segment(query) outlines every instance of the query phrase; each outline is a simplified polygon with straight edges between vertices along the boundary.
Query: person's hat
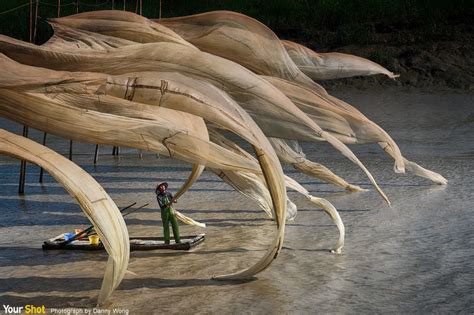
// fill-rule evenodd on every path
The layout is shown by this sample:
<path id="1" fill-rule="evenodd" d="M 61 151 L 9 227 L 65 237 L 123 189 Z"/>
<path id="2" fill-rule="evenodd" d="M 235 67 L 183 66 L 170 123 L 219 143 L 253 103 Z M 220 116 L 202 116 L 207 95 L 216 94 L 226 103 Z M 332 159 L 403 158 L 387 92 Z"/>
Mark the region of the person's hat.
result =
<path id="1" fill-rule="evenodd" d="M 160 187 L 161 186 L 165 186 L 166 190 L 168 187 L 168 183 L 167 182 L 164 182 L 160 183 L 157 187 L 158 190 Z"/>

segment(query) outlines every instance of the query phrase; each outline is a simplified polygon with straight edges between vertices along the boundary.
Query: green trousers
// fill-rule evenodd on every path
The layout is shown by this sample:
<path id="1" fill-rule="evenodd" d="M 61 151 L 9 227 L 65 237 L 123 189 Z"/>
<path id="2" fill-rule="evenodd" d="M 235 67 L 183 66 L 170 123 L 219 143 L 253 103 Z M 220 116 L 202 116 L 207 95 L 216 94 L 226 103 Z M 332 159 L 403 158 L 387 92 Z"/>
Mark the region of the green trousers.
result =
<path id="1" fill-rule="evenodd" d="M 170 243 L 170 229 L 169 225 L 171 222 L 171 224 L 173 231 L 174 238 L 176 243 L 180 243 L 180 239 L 179 228 L 176 217 L 175 216 L 170 206 L 165 208 L 161 209 L 161 216 L 163 224 L 163 229 L 165 245 Z"/>

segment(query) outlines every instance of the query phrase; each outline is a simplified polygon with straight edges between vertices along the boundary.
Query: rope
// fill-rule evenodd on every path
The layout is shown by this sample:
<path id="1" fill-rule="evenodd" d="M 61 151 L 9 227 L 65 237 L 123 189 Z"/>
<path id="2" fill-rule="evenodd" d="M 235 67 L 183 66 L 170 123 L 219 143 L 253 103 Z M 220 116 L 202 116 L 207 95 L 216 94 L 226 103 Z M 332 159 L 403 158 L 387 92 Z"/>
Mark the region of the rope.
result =
<path id="1" fill-rule="evenodd" d="M 110 0 L 105 0 L 107 1 L 97 4 L 89 4 L 78 1 L 79 4 L 83 6 L 96 7 L 97 7 L 110 3 Z"/>
<path id="2" fill-rule="evenodd" d="M 29 2 L 26 3 L 11 9 L 1 12 L 0 11 L 0 15 L 12 12 L 21 8 L 26 7 L 24 6 L 29 6 Z"/>
<path id="3" fill-rule="evenodd" d="M 73 5 L 77 5 L 93 7 L 97 7 L 110 3 L 110 0 L 109 0 L 104 1 L 104 2 L 96 4 L 90 4 L 79 1 L 74 1 L 70 3 L 65 4 L 61 4 L 60 7 L 70 6 Z M 40 2 L 40 3 L 45 5 L 54 7 L 58 7 L 58 5 L 57 4 L 53 4 L 41 1 Z"/>
<path id="4" fill-rule="evenodd" d="M 29 10 L 30 21 L 29 30 L 29 41 L 32 42 L 33 40 L 33 11 L 32 13 L 33 8 L 33 4 L 32 0 L 30 0 L 29 5 L 30 3 Z"/>
<path id="5" fill-rule="evenodd" d="M 38 18 L 39 6 L 39 2 L 40 1 L 36 0 L 35 15 L 34 24 L 33 41 L 34 43 L 36 39 L 37 30 Z"/>
<path id="6" fill-rule="evenodd" d="M 57 7 L 59 6 L 57 4 L 53 4 L 45 2 L 40 1 L 38 1 L 42 4 L 53 7 Z M 74 0 L 73 2 L 65 4 L 61 4 L 59 7 L 63 7 L 73 5 L 77 4 L 76 3 Z"/>

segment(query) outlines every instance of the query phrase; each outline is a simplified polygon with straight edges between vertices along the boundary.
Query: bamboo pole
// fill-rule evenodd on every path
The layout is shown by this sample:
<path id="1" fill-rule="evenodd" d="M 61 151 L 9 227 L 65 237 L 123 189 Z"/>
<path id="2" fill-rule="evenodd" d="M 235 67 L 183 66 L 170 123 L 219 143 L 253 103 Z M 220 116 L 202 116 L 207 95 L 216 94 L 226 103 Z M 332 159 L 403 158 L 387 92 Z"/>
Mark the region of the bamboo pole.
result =
<path id="1" fill-rule="evenodd" d="M 42 183 L 43 181 L 43 176 L 44 170 L 41 166 L 40 168 L 39 181 L 39 183 Z M 43 137 L 43 141 L 42 143 L 44 147 L 46 144 L 47 134 L 45 131 Z"/>
<path id="2" fill-rule="evenodd" d="M 99 150 L 99 145 L 97 144 L 95 148 L 94 161 L 94 165 L 96 165 L 98 160 Z"/>
<path id="3" fill-rule="evenodd" d="M 20 194 L 24 194 L 24 190 L 26 173 L 26 162 L 25 160 L 21 160 L 20 167 L 19 186 L 18 193 Z M 29 37 L 31 43 L 33 40 L 33 0 L 30 0 L 29 5 L 30 14 L 29 33 Z M 24 125 L 23 126 L 23 137 L 28 137 L 28 130 L 29 132 L 28 126 Z"/>
<path id="4" fill-rule="evenodd" d="M 37 29 L 38 15 L 39 9 L 39 0 L 36 0 L 35 13 L 34 26 L 33 37 L 33 41 L 34 43 L 36 39 Z"/>
<path id="5" fill-rule="evenodd" d="M 73 150 L 73 140 L 70 140 L 69 147 L 69 160 L 71 160 L 72 162 Z"/>
<path id="6" fill-rule="evenodd" d="M 24 194 L 25 181 L 26 173 L 26 162 L 25 160 L 21 160 L 20 171 L 19 185 L 19 189 L 18 193 L 20 194 Z M 23 126 L 23 137 L 28 137 L 28 133 L 29 129 L 28 126 Z"/>
<path id="7" fill-rule="evenodd" d="M 112 155 L 117 156 L 121 155 L 120 154 L 120 147 L 118 146 L 113 146 L 113 148 Z"/>
<path id="8" fill-rule="evenodd" d="M 32 30 L 33 24 L 33 0 L 30 0 L 29 3 L 30 16 L 29 27 L 29 41 L 32 42 L 33 40 L 33 28 Z"/>

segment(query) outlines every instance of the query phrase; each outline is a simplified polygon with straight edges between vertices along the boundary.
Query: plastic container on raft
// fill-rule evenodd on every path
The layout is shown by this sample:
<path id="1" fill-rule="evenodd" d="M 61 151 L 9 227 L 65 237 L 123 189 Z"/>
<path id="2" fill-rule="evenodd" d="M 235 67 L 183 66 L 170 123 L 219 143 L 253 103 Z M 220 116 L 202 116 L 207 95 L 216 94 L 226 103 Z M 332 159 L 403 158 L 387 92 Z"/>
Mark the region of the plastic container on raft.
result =
<path id="1" fill-rule="evenodd" d="M 99 245 L 100 238 L 98 238 L 100 237 L 96 235 L 92 235 L 88 237 L 90 245 Z"/>
<path id="2" fill-rule="evenodd" d="M 74 237 L 75 235 L 75 233 L 64 233 L 64 237 L 63 235 L 65 241 L 67 241 Z"/>

